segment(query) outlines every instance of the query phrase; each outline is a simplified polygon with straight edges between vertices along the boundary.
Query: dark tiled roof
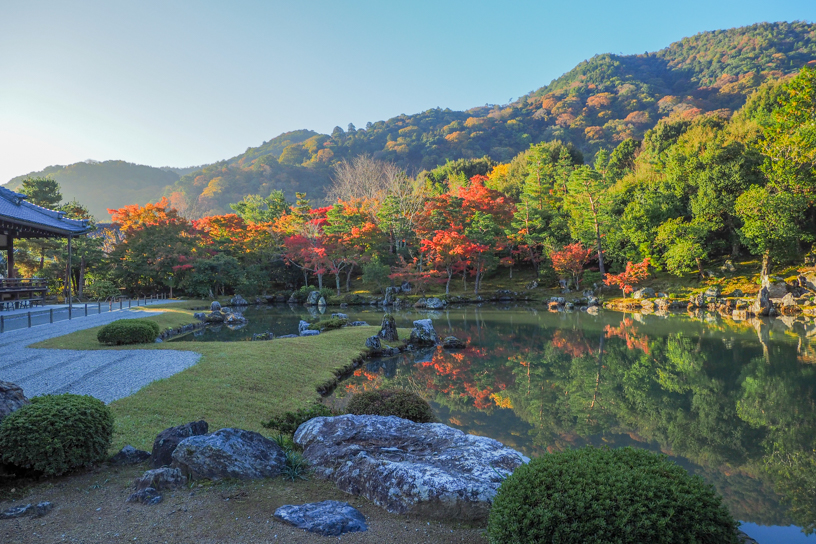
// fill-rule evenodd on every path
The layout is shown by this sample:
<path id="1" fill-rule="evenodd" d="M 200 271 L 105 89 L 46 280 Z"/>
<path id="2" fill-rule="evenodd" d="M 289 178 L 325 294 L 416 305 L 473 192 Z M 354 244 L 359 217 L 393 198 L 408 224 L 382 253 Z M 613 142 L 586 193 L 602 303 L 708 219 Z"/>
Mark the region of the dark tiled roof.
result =
<path id="1" fill-rule="evenodd" d="M 11 223 L 18 223 L 52 233 L 66 236 L 74 234 L 84 234 L 90 230 L 88 221 L 65 218 L 65 213 L 44 208 L 25 201 L 28 196 L 0 187 L 0 221 L 5 221 Z"/>

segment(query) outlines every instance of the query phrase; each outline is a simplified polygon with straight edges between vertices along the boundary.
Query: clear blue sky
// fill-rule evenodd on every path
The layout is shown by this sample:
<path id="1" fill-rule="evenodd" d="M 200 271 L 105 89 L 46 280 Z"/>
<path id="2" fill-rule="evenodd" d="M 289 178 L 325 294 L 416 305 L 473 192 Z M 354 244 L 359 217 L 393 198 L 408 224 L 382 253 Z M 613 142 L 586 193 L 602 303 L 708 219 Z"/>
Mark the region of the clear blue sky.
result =
<path id="1" fill-rule="evenodd" d="M 143 164 L 187 166 L 231 157 L 284 131 L 306 128 L 329 133 L 334 126 L 358 125 L 439 106 L 460 110 L 489 103 L 503 103 L 546 84 L 591 55 L 607 52 L 630 54 L 656 50 L 698 32 L 768 21 L 816 20 L 816 0 L 643 2 L 459 1 L 240 1 L 138 2 L 0 0 L 0 181 L 54 164 L 66 164 L 87 159 L 120 159 Z"/>

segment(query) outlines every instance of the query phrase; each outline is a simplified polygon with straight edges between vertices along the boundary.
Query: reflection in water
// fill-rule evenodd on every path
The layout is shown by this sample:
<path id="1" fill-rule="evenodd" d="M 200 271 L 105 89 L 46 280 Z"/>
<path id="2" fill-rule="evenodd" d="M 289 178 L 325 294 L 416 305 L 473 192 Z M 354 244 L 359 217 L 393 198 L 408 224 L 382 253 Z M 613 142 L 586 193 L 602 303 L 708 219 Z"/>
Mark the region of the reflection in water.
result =
<path id="1" fill-rule="evenodd" d="M 439 335 L 453 335 L 467 341 L 468 349 L 456 351 L 433 350 L 370 362 L 337 388 L 337 398 L 371 388 L 402 387 L 428 397 L 441 421 L 471 433 L 493 437 L 532 456 L 587 444 L 638 447 L 663 452 L 716 487 L 737 519 L 762 525 L 796 525 L 811 530 L 816 520 L 816 353 L 810 339 L 816 335 L 816 325 L 805 319 L 732 321 L 707 314 L 665 317 L 603 312 L 596 317 L 582 313 L 552 313 L 531 307 L 458 306 L 432 316 Z M 250 323 L 244 330 L 220 333 L 250 335 L 271 328 L 277 335 L 293 332 L 304 308 L 247 311 Z M 349 308 L 349 317 L 378 325 L 382 310 Z M 425 312 L 405 311 L 396 314 L 399 327 L 409 326 L 412 320 L 428 317 Z"/>

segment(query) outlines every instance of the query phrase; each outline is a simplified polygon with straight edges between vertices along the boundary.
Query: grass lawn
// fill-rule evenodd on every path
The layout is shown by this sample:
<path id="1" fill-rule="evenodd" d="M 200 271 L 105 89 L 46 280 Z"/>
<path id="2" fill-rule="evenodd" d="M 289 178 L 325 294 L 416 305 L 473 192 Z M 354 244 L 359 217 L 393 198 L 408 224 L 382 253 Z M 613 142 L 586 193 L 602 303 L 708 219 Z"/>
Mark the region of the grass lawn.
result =
<path id="1" fill-rule="evenodd" d="M 154 437 L 165 428 L 200 419 L 207 420 L 211 430 L 227 427 L 235 427 L 270 434 L 260 424 L 272 416 L 303 407 L 319 398 L 317 388 L 331 381 L 366 351 L 364 339 L 376 333 L 377 326 L 344 328 L 314 336 L 259 342 L 184 342 L 111 347 L 100 345 L 95 338 L 99 327 L 81 331 L 35 344 L 30 347 L 41 348 L 86 350 L 111 349 L 171 349 L 197 352 L 203 355 L 199 363 L 171 377 L 154 382 L 129 397 L 110 403 L 116 419 L 113 451 L 127 444 L 150 451 Z M 180 308 L 178 304 L 144 308 L 146 318 L 157 321 L 161 327 L 176 327 L 194 321 L 191 311 Z M 398 333 L 405 339 L 411 332 L 402 328 Z M 166 313 L 149 316 L 158 310 Z"/>

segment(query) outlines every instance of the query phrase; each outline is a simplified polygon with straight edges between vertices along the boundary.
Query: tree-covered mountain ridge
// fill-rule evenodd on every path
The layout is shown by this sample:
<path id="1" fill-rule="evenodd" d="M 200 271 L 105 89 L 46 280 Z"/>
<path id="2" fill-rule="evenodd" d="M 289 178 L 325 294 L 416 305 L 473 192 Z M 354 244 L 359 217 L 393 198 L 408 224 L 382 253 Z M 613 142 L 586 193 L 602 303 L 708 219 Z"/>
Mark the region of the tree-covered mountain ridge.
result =
<path id="1" fill-rule="evenodd" d="M 334 163 L 363 154 L 394 163 L 413 175 L 459 159 L 487 157 L 497 162 L 507 162 L 536 142 L 559 140 L 570 143 L 589 157 L 600 149 L 611 149 L 627 138 L 640 138 L 661 119 L 671 117 L 690 119 L 713 110 L 726 118 L 744 104 L 748 96 L 764 82 L 797 72 L 803 65 L 816 65 L 816 24 L 804 22 L 777 22 L 699 33 L 656 52 L 637 55 L 598 54 L 545 86 L 505 105 L 486 105 L 463 111 L 437 108 L 411 115 L 405 114 L 357 128 L 350 124 L 346 130 L 336 126 L 331 135 L 302 130 L 284 133 L 239 155 L 183 175 L 167 184 L 162 192 L 185 215 L 196 217 L 230 212 L 229 205 L 249 194 L 265 195 L 280 189 L 291 200 L 296 192 L 307 192 L 314 203 L 320 203 L 330 182 Z M 123 203 L 115 190 L 108 189 L 112 208 Z M 109 186 L 120 188 L 114 176 Z"/>

